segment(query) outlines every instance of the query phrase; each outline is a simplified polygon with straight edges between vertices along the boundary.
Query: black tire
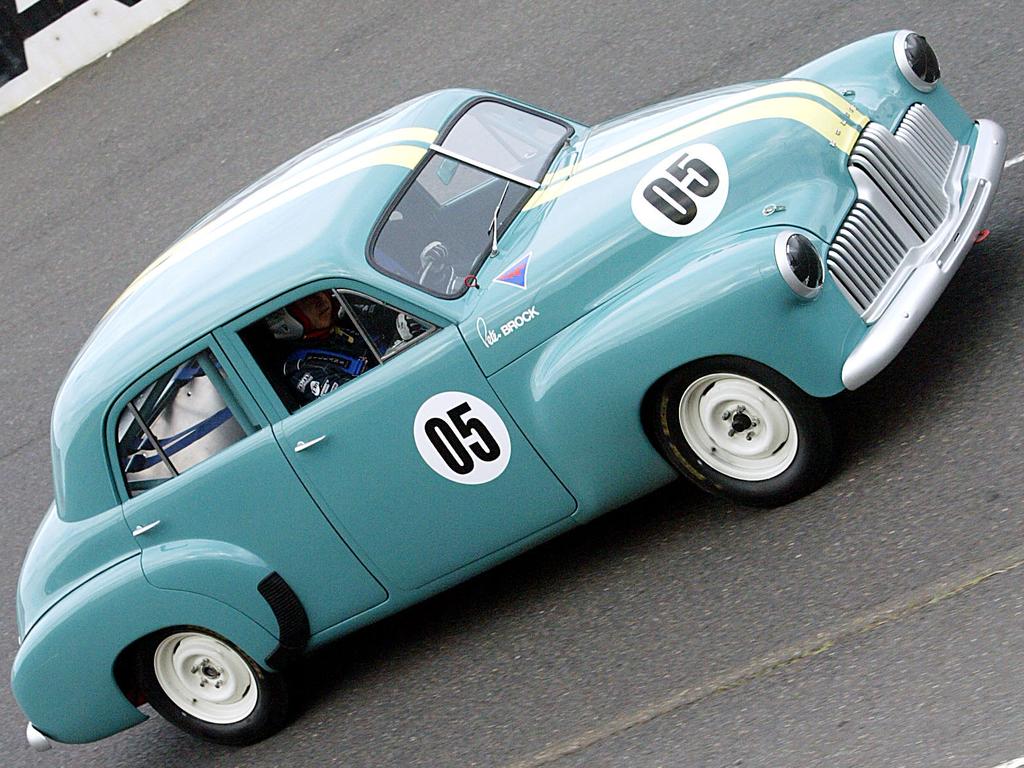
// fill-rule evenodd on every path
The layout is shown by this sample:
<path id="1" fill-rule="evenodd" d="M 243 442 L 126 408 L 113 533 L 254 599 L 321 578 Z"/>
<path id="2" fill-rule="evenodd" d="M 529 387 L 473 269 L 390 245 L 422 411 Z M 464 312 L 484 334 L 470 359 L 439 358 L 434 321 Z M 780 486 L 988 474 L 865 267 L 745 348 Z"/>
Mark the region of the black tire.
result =
<path id="1" fill-rule="evenodd" d="M 265 671 L 247 655 L 228 640 L 208 630 L 194 627 L 185 627 L 158 632 L 141 643 L 136 654 L 137 676 L 140 686 L 148 701 L 161 716 L 184 731 L 205 740 L 230 746 L 244 746 L 258 742 L 277 732 L 288 722 L 290 699 L 288 682 L 282 674 Z M 157 670 L 157 653 L 165 662 L 169 658 L 176 663 L 182 647 L 184 637 L 195 643 L 210 642 L 227 648 L 237 656 L 236 669 L 242 671 L 237 662 L 243 662 L 251 676 L 250 680 L 244 679 L 244 672 L 234 677 L 241 678 L 247 692 L 255 685 L 255 703 L 246 714 L 249 703 L 234 711 L 243 715 L 230 722 L 219 722 L 203 717 L 199 706 L 193 706 L 194 712 L 185 711 L 182 705 L 173 700 L 174 692 L 166 689 Z M 217 671 L 216 662 L 225 660 L 214 656 L 215 664 L 205 674 L 201 668 L 196 678 L 206 676 L 211 688 L 219 674 L 224 674 L 221 682 L 228 682 L 228 675 Z M 213 712 L 210 718 L 215 719 L 233 719 L 231 712 Z M 177 687 L 177 695 L 185 695 L 186 688 L 178 681 L 172 680 L 169 685 Z M 191 664 L 186 664 L 184 668 L 186 675 Z M 164 678 L 169 674 L 165 665 Z"/>
<path id="2" fill-rule="evenodd" d="M 650 434 L 663 456 L 682 475 L 709 492 L 748 506 L 769 507 L 783 505 L 817 489 L 827 478 L 835 456 L 835 432 L 823 400 L 811 397 L 778 372 L 746 358 L 721 356 L 696 361 L 669 374 L 653 389 L 648 417 Z M 769 426 L 761 427 L 761 422 L 786 426 L 774 430 L 775 442 L 766 442 L 761 465 L 730 453 L 731 440 L 740 441 L 736 450 L 744 450 L 743 444 L 768 438 Z M 754 415 L 749 404 L 739 411 L 727 403 L 744 401 L 742 397 L 730 400 L 726 394 L 732 391 L 752 393 L 753 408 L 762 408 L 767 414 Z M 719 417 L 730 432 L 725 438 L 716 429 Z M 690 441 L 704 440 L 696 449 Z M 778 440 L 783 440 L 774 451 L 770 450 Z M 734 387 L 714 392 L 714 387 Z M 720 401 L 720 414 L 713 407 Z"/>

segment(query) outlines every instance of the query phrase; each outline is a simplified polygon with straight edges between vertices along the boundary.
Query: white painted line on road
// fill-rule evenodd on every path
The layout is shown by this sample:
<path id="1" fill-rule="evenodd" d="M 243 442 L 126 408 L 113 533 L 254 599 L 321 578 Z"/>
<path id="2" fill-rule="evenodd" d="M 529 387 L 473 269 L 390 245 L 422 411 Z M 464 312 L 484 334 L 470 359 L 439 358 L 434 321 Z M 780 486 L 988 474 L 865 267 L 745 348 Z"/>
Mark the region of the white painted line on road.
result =
<path id="1" fill-rule="evenodd" d="M 1024 757 L 1005 762 L 994 768 L 1024 768 Z M 1018 158 L 1016 162 L 1020 162 L 1022 158 Z"/>
<path id="2" fill-rule="evenodd" d="M 791 646 L 779 648 L 721 676 L 709 679 L 621 713 L 549 746 L 537 753 L 506 765 L 505 768 L 541 768 L 621 735 L 686 707 L 701 703 L 718 694 L 734 690 L 767 677 L 786 667 L 827 653 L 837 645 L 903 620 L 923 610 L 960 595 L 999 575 L 1024 568 L 1024 544 L 1007 552 L 974 564 L 933 584 L 925 585 L 869 609 L 865 613 L 842 621 L 831 627 L 825 627 Z M 1001 768 L 1024 768 L 1024 757 L 996 767 Z"/>
<path id="3" fill-rule="evenodd" d="M 1016 156 L 1005 162 L 1004 169 L 1007 169 L 1013 166 L 1024 162 L 1024 153 Z M 1003 766 L 999 766 L 996 768 L 1006 768 Z M 1018 768 L 1015 765 L 1014 768 Z"/>

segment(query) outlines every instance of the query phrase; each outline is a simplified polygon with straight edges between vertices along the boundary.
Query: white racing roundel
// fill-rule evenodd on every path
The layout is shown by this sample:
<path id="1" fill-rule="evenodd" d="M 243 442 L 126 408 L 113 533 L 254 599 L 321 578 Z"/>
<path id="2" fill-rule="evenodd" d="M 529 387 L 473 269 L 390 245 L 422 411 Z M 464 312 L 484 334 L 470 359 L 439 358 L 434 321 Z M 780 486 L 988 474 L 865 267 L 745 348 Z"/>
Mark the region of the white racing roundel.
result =
<path id="1" fill-rule="evenodd" d="M 475 485 L 489 482 L 502 474 L 509 462 L 511 450 L 510 436 L 499 414 L 483 400 L 463 392 L 449 391 L 436 394 L 423 403 L 417 412 L 414 423 L 414 437 L 416 446 L 422 458 L 435 473 L 453 482 Z"/>
<path id="2" fill-rule="evenodd" d="M 641 224 L 657 234 L 672 237 L 683 237 L 695 234 L 710 226 L 723 210 L 729 192 L 729 176 L 725 159 L 720 150 L 712 144 L 703 143 L 689 146 L 675 151 L 658 162 L 640 181 L 634 190 L 631 200 L 632 211 Z"/>

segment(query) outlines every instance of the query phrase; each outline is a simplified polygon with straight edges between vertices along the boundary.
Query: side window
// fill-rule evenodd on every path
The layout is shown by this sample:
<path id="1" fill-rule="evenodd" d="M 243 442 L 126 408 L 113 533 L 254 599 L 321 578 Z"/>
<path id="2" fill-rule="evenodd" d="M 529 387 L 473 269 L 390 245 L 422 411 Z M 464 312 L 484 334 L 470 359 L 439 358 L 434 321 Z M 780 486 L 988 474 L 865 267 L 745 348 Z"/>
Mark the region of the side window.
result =
<path id="1" fill-rule="evenodd" d="M 353 292 L 330 289 L 314 292 L 272 312 L 243 329 L 240 336 L 290 413 L 332 392 L 347 382 L 382 363 L 435 330 L 434 325 L 374 299 Z"/>
<path id="2" fill-rule="evenodd" d="M 356 294 L 343 293 L 344 299 L 354 319 L 362 328 L 372 341 L 383 360 L 401 351 L 419 338 L 428 330 L 434 330 L 434 326 L 411 315 L 388 306 L 367 297 Z"/>
<path id="3" fill-rule="evenodd" d="M 220 392 L 227 391 L 220 365 L 209 351 L 204 352 L 165 372 L 140 392 L 120 414 L 116 431 L 119 463 L 130 496 L 135 496 L 183 472 L 243 438 L 246 434 Z"/>

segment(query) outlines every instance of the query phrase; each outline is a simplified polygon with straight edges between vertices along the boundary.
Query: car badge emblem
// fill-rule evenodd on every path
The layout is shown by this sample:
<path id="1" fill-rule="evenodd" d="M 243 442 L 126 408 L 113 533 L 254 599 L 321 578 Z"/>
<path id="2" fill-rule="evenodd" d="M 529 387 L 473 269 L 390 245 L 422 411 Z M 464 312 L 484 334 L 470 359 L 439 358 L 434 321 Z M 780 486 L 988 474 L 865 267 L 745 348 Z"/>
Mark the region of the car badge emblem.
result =
<path id="1" fill-rule="evenodd" d="M 527 272 L 532 252 L 531 250 L 511 267 L 493 279 L 497 282 L 508 284 L 523 289 L 527 289 Z"/>

